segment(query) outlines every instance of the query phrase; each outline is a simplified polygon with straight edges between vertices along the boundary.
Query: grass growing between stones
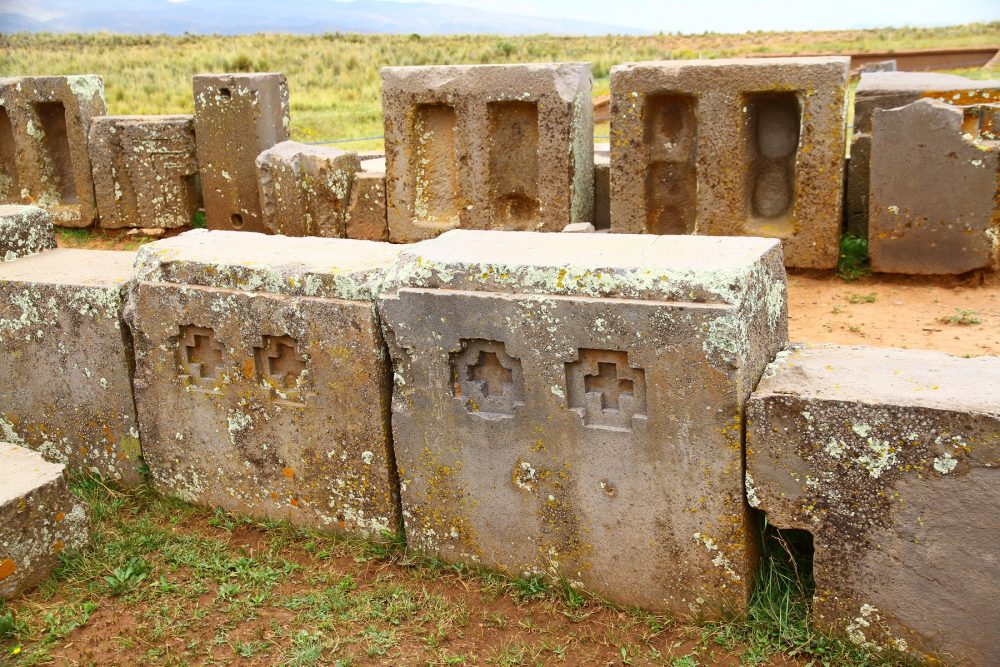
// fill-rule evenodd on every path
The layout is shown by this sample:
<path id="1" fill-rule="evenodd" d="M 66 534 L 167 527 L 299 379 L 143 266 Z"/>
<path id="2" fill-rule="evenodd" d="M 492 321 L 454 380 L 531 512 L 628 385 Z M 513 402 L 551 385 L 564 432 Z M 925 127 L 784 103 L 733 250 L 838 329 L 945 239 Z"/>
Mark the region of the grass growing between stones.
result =
<path id="1" fill-rule="evenodd" d="M 723 623 L 697 623 L 611 606 L 586 596 L 568 584 L 539 577 L 510 578 L 488 570 L 447 564 L 411 553 L 397 540 L 382 543 L 338 538 L 271 522 L 209 511 L 157 496 L 148 487 L 126 492 L 91 477 L 73 480 L 73 489 L 91 505 L 94 544 L 87 550 L 65 555 L 60 568 L 39 589 L 0 608 L 0 661 L 16 665 L 57 664 L 124 664 L 177 665 L 199 664 L 292 665 L 538 665 L 563 664 L 644 665 L 865 665 L 898 664 L 898 656 L 872 655 L 808 629 L 801 577 L 779 555 L 766 559 L 749 612 Z"/>
<path id="2" fill-rule="evenodd" d="M 836 273 L 846 282 L 850 282 L 871 275 L 867 238 L 846 234 L 841 238 L 839 259 Z"/>

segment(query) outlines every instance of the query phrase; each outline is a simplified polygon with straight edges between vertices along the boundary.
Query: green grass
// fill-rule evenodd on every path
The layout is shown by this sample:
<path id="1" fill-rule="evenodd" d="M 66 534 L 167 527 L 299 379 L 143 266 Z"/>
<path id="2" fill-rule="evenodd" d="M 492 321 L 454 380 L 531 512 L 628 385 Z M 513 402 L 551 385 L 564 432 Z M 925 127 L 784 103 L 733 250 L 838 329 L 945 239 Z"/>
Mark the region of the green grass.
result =
<path id="1" fill-rule="evenodd" d="M 839 260 L 836 274 L 846 282 L 851 282 L 872 274 L 868 252 L 868 243 L 867 238 L 845 234 L 841 239 Z"/>
<path id="2" fill-rule="evenodd" d="M 954 314 L 938 318 L 942 323 L 963 326 L 971 326 L 981 324 L 981 319 L 977 311 L 966 309 L 956 308 Z"/>

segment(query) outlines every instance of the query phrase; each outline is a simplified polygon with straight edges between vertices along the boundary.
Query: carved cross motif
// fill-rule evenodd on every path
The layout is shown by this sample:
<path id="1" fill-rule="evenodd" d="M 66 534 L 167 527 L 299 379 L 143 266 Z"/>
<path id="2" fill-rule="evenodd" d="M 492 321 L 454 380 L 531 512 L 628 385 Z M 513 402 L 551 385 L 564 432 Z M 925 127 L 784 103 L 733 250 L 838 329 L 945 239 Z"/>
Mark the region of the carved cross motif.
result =
<path id="1" fill-rule="evenodd" d="M 600 393 L 601 410 L 618 410 L 620 395 L 632 396 L 634 384 L 632 380 L 618 377 L 618 366 L 614 363 L 598 362 L 598 374 L 585 374 L 584 378 L 585 392 L 590 393 Z"/>
<path id="2" fill-rule="evenodd" d="M 297 388 L 297 379 L 306 369 L 306 362 L 298 352 L 294 339 L 287 336 L 279 337 L 265 337 L 264 346 L 260 354 L 260 360 L 263 366 L 261 372 L 272 379 L 282 387 L 291 388 Z"/>
<path id="3" fill-rule="evenodd" d="M 513 415 L 516 407 L 523 403 L 523 383 L 520 360 L 509 355 L 503 342 L 480 339 L 462 339 L 461 349 L 450 356 L 454 395 L 470 413 L 475 413 L 488 418 Z"/>
<path id="4" fill-rule="evenodd" d="M 193 378 L 197 379 L 208 378 L 214 379 L 219 377 L 219 369 L 222 365 L 222 345 L 216 341 L 212 330 L 200 327 L 183 327 L 181 336 L 182 346 L 182 359 L 187 368 L 187 373 Z"/>
<path id="5" fill-rule="evenodd" d="M 513 383 L 513 372 L 502 365 L 496 353 L 492 352 L 481 351 L 476 364 L 468 366 L 468 375 L 471 381 L 479 383 L 483 395 L 489 397 L 502 395 L 504 391 L 504 386 Z"/>
<path id="6" fill-rule="evenodd" d="M 566 363 L 566 396 L 569 407 L 581 417 L 585 426 L 618 430 L 631 430 L 646 420 L 646 394 L 645 371 L 631 363 L 627 352 L 622 351 L 581 348 L 576 361 Z"/>

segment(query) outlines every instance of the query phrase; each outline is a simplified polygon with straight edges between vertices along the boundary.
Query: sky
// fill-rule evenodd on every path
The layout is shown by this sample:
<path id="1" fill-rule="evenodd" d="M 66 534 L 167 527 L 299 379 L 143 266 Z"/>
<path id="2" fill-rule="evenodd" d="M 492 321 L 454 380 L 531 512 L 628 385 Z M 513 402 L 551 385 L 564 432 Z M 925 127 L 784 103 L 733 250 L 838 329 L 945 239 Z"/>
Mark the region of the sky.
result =
<path id="1" fill-rule="evenodd" d="M 439 3 L 456 4 L 521 15 L 572 18 L 580 20 L 611 23 L 652 32 L 656 31 L 694 33 L 706 31 L 737 33 L 756 30 L 808 30 L 845 29 L 888 26 L 934 26 L 1000 20 L 1000 0 L 659 0 L 420 0 Z"/>

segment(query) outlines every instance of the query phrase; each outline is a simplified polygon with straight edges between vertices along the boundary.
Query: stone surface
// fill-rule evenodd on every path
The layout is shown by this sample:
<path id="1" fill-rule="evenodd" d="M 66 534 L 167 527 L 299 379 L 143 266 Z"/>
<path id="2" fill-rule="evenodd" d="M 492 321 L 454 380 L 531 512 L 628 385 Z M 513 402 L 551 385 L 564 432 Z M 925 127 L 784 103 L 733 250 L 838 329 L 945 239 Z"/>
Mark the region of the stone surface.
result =
<path id="1" fill-rule="evenodd" d="M 49 216 L 44 210 L 34 206 L 8 205 L 0 205 L 0 262 L 11 261 L 18 258 L 34 254 L 56 247 L 54 232 Z"/>
<path id="2" fill-rule="evenodd" d="M 328 530 L 374 536 L 399 529 L 397 490 L 388 419 L 391 370 L 372 302 L 398 250 L 386 244 L 340 239 L 299 238 L 198 230 L 142 247 L 127 310 L 136 348 L 135 398 L 143 435 L 143 453 L 155 487 L 163 493 L 199 504 Z"/>
<path id="3" fill-rule="evenodd" d="M 391 241 L 403 243 L 429 238 L 453 228 L 545 231 L 560 231 L 567 223 L 589 221 L 593 208 L 593 127 L 590 97 L 592 83 L 589 64 L 562 64 L 396 67 L 382 69 L 387 183 L 387 217 Z"/>
<path id="4" fill-rule="evenodd" d="M 38 452 L 0 441 L 0 599 L 9 599 L 33 587 L 46 578 L 58 564 L 58 554 L 65 549 L 77 549 L 89 542 L 89 525 L 85 505 L 69 491 L 64 465 L 46 462 Z"/>
<path id="5" fill-rule="evenodd" d="M 94 184 L 101 228 L 175 228 L 191 225 L 193 215 L 199 210 L 198 165 L 196 154 L 193 116 L 188 115 L 169 115 L 165 116 L 103 116 L 93 119 L 89 137 Z"/>
<path id="6" fill-rule="evenodd" d="M 97 215 L 88 146 L 88 135 L 91 118 L 106 113 L 103 79 L 95 75 L 19 77 L 0 79 L 0 203 L 32 204 L 48 210 L 55 225 L 85 227 L 93 223 Z"/>
<path id="7" fill-rule="evenodd" d="M 816 591 L 812 606 L 816 624 L 844 631 L 854 642 L 944 652 L 949 664 L 997 664 L 1000 659 L 1000 634 L 983 630 L 1000 615 L 1000 484 L 1000 397 L 1000 357 L 958 358 L 935 352 L 851 347 L 798 347 L 771 365 L 749 403 L 747 434 L 747 491 L 750 504 L 766 512 L 769 525 L 812 532 Z"/>
<path id="8" fill-rule="evenodd" d="M 562 231 L 564 233 L 591 233 L 595 232 L 595 228 L 593 224 L 588 222 L 581 223 L 572 223 L 566 226 Z"/>
<path id="9" fill-rule="evenodd" d="M 121 320 L 126 283 L 131 277 L 135 253 L 73 249 L 53 249 L 40 254 L 0 264 L 0 439 L 39 451 L 49 459 L 132 485 L 142 481 L 139 437 L 132 397 L 131 374 L 131 342 Z"/>
<path id="10" fill-rule="evenodd" d="M 1000 268 L 1000 142 L 994 139 L 990 113 L 1000 112 L 1000 104 L 983 107 L 957 107 L 931 99 L 923 99 L 902 108 L 875 110 L 871 139 L 868 245 L 872 269 L 879 272 L 914 274 L 959 274 L 970 270 Z"/>
<path id="11" fill-rule="evenodd" d="M 780 237 L 787 267 L 834 268 L 838 261 L 841 224 L 845 118 L 849 57 L 823 57 L 644 62 L 618 65 L 611 72 L 611 229 L 616 232 Z"/>
<path id="12" fill-rule="evenodd" d="M 256 159 L 264 225 L 269 232 L 290 236 L 317 236 L 343 238 L 346 233 L 346 220 L 354 175 L 361 167 L 357 154 L 323 146 L 314 146 L 286 140 L 262 152 Z"/>
<path id="13" fill-rule="evenodd" d="M 924 97 L 955 105 L 983 104 L 1000 102 L 1000 80 L 974 80 L 950 74 L 923 72 L 880 72 L 862 74 L 854 95 L 854 114 L 846 194 L 847 231 L 855 236 L 867 236 L 868 212 L 868 200 L 870 189 L 870 156 L 872 121 L 876 109 L 890 109 L 906 105 Z"/>
<path id="14" fill-rule="evenodd" d="M 353 239 L 380 241 L 389 241 L 389 233 L 386 215 L 386 172 L 366 171 L 355 173 L 351 188 L 351 195 L 346 217 L 346 237 Z"/>
<path id="15" fill-rule="evenodd" d="M 289 138 L 289 93 L 284 75 L 279 73 L 254 73 L 250 74 L 201 74 L 193 77 L 197 155 L 199 163 L 207 225 L 210 229 L 264 232 L 266 228 L 262 217 L 255 160 L 261 152 Z"/>
<path id="16" fill-rule="evenodd" d="M 594 210 L 593 223 L 596 229 L 602 229 L 609 230 L 611 226 L 610 175 L 610 146 L 607 144 L 595 145 L 594 168 Z"/>
<path id="17" fill-rule="evenodd" d="M 740 426 L 743 403 L 767 362 L 786 339 L 785 280 L 779 244 L 774 240 L 581 234 L 569 241 L 561 234 L 457 230 L 403 250 L 396 274 L 387 283 L 379 307 L 395 369 L 392 424 L 408 544 L 448 561 L 474 562 L 513 573 L 538 572 L 557 575 L 617 602 L 679 613 L 719 614 L 720 607 L 744 605 L 757 556 L 743 498 Z"/>

